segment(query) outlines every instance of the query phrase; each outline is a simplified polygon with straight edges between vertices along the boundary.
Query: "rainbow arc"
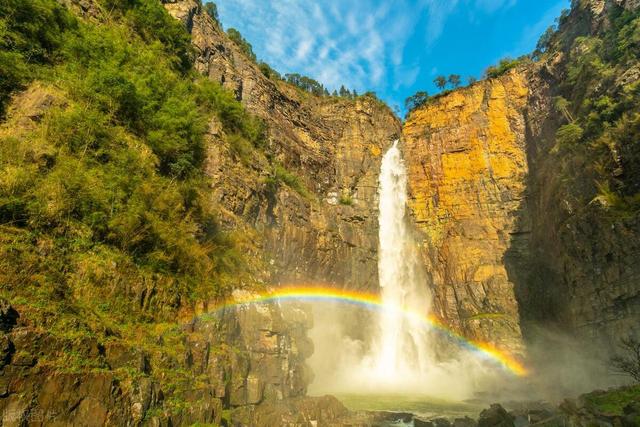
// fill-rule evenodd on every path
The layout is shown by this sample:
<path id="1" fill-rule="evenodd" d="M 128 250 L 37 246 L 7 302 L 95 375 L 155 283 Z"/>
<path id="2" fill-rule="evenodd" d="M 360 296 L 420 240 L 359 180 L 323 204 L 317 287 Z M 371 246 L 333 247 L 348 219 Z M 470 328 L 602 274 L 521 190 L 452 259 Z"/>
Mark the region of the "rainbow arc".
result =
<path id="1" fill-rule="evenodd" d="M 290 287 L 282 287 L 259 293 L 251 293 L 221 302 L 213 307 L 208 313 L 214 313 L 225 308 L 264 303 L 273 303 L 290 301 L 313 302 L 333 302 L 358 306 L 371 310 L 379 311 L 383 309 L 389 309 L 381 300 L 379 296 L 375 294 L 338 289 L 327 287 L 305 286 L 292 286 Z M 433 330 L 444 335 L 462 347 L 467 349 L 480 357 L 493 361 L 516 376 L 528 376 L 528 370 L 518 358 L 488 343 L 471 340 L 453 331 L 433 316 L 426 315 L 401 307 L 392 307 L 391 309 L 399 310 L 403 315 L 415 320 L 426 328 Z"/>

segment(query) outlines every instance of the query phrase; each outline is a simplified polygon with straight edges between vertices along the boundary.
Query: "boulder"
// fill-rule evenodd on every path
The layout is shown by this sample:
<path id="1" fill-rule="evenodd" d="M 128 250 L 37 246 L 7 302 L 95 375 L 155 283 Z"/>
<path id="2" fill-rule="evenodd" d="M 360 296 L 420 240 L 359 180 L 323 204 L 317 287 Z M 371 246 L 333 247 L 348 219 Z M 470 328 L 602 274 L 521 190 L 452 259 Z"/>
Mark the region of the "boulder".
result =
<path id="1" fill-rule="evenodd" d="M 492 404 L 489 408 L 482 411 L 478 422 L 478 427 L 515 427 L 514 421 L 514 417 L 507 412 L 500 404 Z"/>

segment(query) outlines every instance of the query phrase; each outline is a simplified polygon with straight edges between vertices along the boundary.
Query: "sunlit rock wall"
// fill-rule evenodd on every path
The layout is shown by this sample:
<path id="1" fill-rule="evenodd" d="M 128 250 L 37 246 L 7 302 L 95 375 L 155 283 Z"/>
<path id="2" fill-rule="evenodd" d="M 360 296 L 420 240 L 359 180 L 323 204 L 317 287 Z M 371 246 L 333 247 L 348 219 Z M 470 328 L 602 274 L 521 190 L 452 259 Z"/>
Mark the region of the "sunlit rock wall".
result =
<path id="1" fill-rule="evenodd" d="M 514 71 L 498 79 L 481 82 L 432 100 L 428 105 L 412 113 L 403 130 L 409 177 L 411 211 L 423 238 L 423 251 L 434 298 L 435 314 L 464 335 L 514 350 L 521 350 L 521 339 L 518 305 L 515 296 L 513 283 L 509 280 L 503 259 L 507 250 L 520 233 L 518 217 L 524 197 L 527 171 L 523 109 L 526 103 L 528 91 L 524 77 Z"/>

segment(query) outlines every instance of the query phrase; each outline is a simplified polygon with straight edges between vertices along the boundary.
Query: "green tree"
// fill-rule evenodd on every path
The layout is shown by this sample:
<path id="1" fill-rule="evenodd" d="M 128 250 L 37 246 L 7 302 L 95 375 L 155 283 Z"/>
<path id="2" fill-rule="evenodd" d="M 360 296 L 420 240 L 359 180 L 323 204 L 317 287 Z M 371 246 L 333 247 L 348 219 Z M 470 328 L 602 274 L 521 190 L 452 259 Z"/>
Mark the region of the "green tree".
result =
<path id="1" fill-rule="evenodd" d="M 447 83 L 447 78 L 444 76 L 437 76 L 433 81 L 436 86 L 441 90 L 442 90 L 446 87 Z"/>
<path id="2" fill-rule="evenodd" d="M 461 76 L 456 74 L 451 74 L 448 78 L 448 83 L 454 88 L 456 88 L 460 86 L 461 82 Z"/>
<path id="3" fill-rule="evenodd" d="M 423 91 L 420 91 L 405 99 L 405 107 L 408 112 L 410 112 L 424 105 L 429 100 L 429 96 L 427 92 Z"/>
<path id="4" fill-rule="evenodd" d="M 558 97 L 554 98 L 554 107 L 556 111 L 562 114 L 565 118 L 567 122 L 573 122 L 574 120 L 569 110 L 571 105 L 569 101 L 559 95 Z"/>
<path id="5" fill-rule="evenodd" d="M 556 141 L 559 145 L 564 146 L 569 146 L 577 144 L 581 140 L 584 133 L 583 129 L 579 125 L 572 123 L 560 127 L 556 133 Z"/>
<path id="6" fill-rule="evenodd" d="M 0 117 L 3 116 L 6 102 L 14 91 L 20 89 L 33 78 L 35 77 L 40 66 L 53 63 L 55 55 L 63 42 L 67 31 L 72 30 L 77 26 L 75 19 L 59 4 L 51 0 L 2 0 L 0 4 Z"/>
<path id="7" fill-rule="evenodd" d="M 479 80 L 474 76 L 469 76 L 467 80 L 468 81 L 468 85 L 472 85 L 476 83 Z"/>
<path id="8" fill-rule="evenodd" d="M 236 28 L 230 28 L 227 30 L 227 34 L 232 41 L 236 44 L 245 55 L 254 62 L 256 62 L 257 58 L 253 50 L 252 46 L 241 34 Z"/>
<path id="9" fill-rule="evenodd" d="M 553 40 L 553 38 L 556 32 L 556 28 L 552 25 L 547 28 L 547 29 L 542 35 L 538 41 L 534 52 L 534 56 L 539 57 L 540 55 L 548 50 Z"/>
<path id="10" fill-rule="evenodd" d="M 207 14 L 213 19 L 215 23 L 219 25 L 220 23 L 218 11 L 217 6 L 214 2 L 206 2 L 204 5 L 204 9 Z"/>
<path id="11" fill-rule="evenodd" d="M 259 61 L 258 67 L 264 76 L 270 79 L 281 80 L 282 76 L 275 70 L 265 62 L 261 61 L 260 63 Z"/>

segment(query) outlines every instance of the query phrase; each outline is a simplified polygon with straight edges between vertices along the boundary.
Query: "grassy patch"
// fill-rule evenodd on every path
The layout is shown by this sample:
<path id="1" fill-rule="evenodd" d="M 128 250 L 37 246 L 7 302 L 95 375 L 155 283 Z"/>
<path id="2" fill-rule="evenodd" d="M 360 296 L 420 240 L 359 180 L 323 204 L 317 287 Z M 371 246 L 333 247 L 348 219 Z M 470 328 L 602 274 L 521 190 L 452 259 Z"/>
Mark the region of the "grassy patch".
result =
<path id="1" fill-rule="evenodd" d="M 276 183 L 280 181 L 295 191 L 304 198 L 308 200 L 313 200 L 313 195 L 302 182 L 300 178 L 294 173 L 290 171 L 283 166 L 278 164 L 276 164 L 274 168 L 274 179 Z"/>
<path id="2" fill-rule="evenodd" d="M 636 385 L 634 386 L 626 387 L 601 393 L 592 393 L 582 396 L 589 405 L 599 412 L 611 415 L 616 415 L 620 416 L 624 414 L 623 408 L 633 402 L 640 402 L 640 385 Z"/>

